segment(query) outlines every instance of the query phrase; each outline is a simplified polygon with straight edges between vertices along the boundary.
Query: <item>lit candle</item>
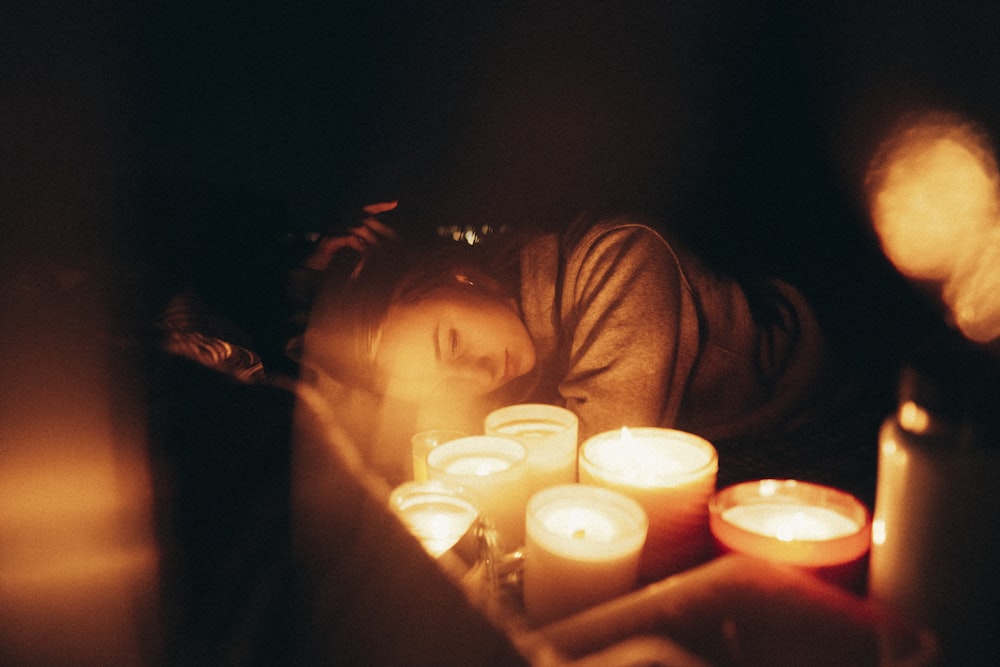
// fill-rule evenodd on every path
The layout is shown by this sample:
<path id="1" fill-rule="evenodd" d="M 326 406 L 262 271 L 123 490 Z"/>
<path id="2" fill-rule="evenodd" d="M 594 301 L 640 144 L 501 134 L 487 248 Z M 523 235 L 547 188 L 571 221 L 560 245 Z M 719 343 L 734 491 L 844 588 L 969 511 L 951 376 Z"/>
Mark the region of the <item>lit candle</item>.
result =
<path id="1" fill-rule="evenodd" d="M 501 547 L 509 551 L 521 547 L 524 539 L 524 515 L 529 493 L 526 471 L 527 452 L 524 446 L 516 440 L 489 436 L 468 436 L 440 444 L 427 455 L 428 476 L 432 480 L 440 480 L 466 493 L 479 509 L 483 517 L 494 524 Z"/>
<path id="2" fill-rule="evenodd" d="M 647 518 L 639 503 L 622 494 L 590 485 L 569 484 L 550 487 L 533 495 L 527 506 L 523 588 L 525 609 L 534 622 L 545 623 L 616 597 L 635 588 L 637 584 L 640 553 L 646 537 Z"/>
<path id="3" fill-rule="evenodd" d="M 829 487 L 801 481 L 767 479 L 733 485 L 717 493 L 710 502 L 710 525 L 718 547 L 723 551 L 733 551 L 803 568 L 826 580 L 850 589 L 857 589 L 862 583 L 870 536 L 870 516 L 866 507 L 851 495 Z"/>
<path id="4" fill-rule="evenodd" d="M 436 558 L 450 549 L 468 532 L 478 515 L 478 510 L 472 502 L 454 489 L 441 482 L 428 481 L 424 482 L 407 482 L 395 488 L 390 495 L 390 507 L 419 541 L 432 557 Z"/>
<path id="5" fill-rule="evenodd" d="M 416 433 L 411 439 L 412 462 L 413 468 L 413 481 L 428 481 L 426 461 L 428 453 L 440 444 L 469 435 L 461 431 L 446 429 L 434 429 Z"/>
<path id="6" fill-rule="evenodd" d="M 577 476 L 578 417 L 568 409 L 557 406 L 541 404 L 521 404 L 498 409 L 487 415 L 484 424 L 485 434 L 516 439 L 526 447 L 528 452 L 527 462 L 530 488 L 534 492 L 553 485 L 576 482 Z"/>
<path id="7" fill-rule="evenodd" d="M 649 529 L 640 564 L 640 580 L 653 581 L 698 564 L 709 558 L 711 547 L 707 508 L 709 499 L 714 491 L 718 466 L 717 452 L 712 444 L 697 435 L 677 430 L 657 428 L 624 429 L 620 431 L 608 431 L 589 438 L 581 447 L 579 462 L 580 481 L 620 491 L 638 501 L 648 515 Z"/>

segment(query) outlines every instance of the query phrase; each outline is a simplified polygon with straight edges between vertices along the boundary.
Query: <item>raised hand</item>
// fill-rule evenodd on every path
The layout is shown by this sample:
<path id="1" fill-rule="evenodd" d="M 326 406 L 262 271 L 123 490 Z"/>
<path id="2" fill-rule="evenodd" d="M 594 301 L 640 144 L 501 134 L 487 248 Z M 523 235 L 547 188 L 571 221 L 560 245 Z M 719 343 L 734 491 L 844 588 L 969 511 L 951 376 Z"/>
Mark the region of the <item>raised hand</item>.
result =
<path id="1" fill-rule="evenodd" d="M 322 271 L 327 267 L 335 254 L 345 248 L 350 248 L 365 256 L 384 241 L 397 241 L 398 235 L 392 228 L 377 218 L 378 215 L 396 209 L 398 205 L 397 200 L 366 205 L 362 209 L 364 216 L 358 226 L 350 227 L 347 234 L 340 236 L 324 236 L 318 241 L 316 249 L 303 261 L 303 265 L 311 269 Z"/>

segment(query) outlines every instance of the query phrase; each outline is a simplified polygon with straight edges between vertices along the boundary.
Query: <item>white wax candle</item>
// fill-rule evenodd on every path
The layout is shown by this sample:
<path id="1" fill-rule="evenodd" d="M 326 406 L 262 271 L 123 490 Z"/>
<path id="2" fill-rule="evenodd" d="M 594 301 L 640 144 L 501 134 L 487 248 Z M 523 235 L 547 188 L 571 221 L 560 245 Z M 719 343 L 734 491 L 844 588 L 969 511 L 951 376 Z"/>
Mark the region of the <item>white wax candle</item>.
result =
<path id="1" fill-rule="evenodd" d="M 418 538 L 431 556 L 436 558 L 453 547 L 469 530 L 478 515 L 478 510 L 472 502 L 453 489 L 439 482 L 407 482 L 395 488 L 390 495 L 390 507 L 400 518 L 414 536 Z"/>
<path id="2" fill-rule="evenodd" d="M 535 623 L 545 623 L 613 598 L 632 590 L 637 585 L 639 560 L 648 525 L 646 516 L 639 503 L 619 493 L 591 485 L 570 484 L 552 486 L 533 495 L 527 507 L 523 590 L 526 611 Z"/>
<path id="3" fill-rule="evenodd" d="M 715 448 L 706 440 L 696 435 L 673 429 L 640 428 L 605 432 L 592 437 L 581 446 L 579 464 L 580 481 L 615 490 L 633 498 L 644 508 L 650 522 L 640 570 L 642 579 L 648 581 L 658 579 L 698 564 L 710 556 L 711 539 L 708 523 L 707 504 L 715 489 L 718 460 Z"/>
<path id="4" fill-rule="evenodd" d="M 498 409 L 490 413 L 484 421 L 484 432 L 488 435 L 512 438 L 519 441 L 527 448 L 528 456 L 527 462 L 530 488 L 532 493 L 552 485 L 576 482 L 577 477 L 578 417 L 572 412 L 562 407 L 543 404 L 519 404 Z"/>
<path id="5" fill-rule="evenodd" d="M 473 500 L 484 518 L 495 525 L 502 548 L 513 550 L 522 546 L 524 538 L 524 515 L 529 493 L 526 471 L 527 452 L 522 444 L 512 439 L 487 436 L 468 436 L 444 443 L 433 449 L 427 456 L 428 474 L 431 480 L 440 480 L 463 491 Z"/>

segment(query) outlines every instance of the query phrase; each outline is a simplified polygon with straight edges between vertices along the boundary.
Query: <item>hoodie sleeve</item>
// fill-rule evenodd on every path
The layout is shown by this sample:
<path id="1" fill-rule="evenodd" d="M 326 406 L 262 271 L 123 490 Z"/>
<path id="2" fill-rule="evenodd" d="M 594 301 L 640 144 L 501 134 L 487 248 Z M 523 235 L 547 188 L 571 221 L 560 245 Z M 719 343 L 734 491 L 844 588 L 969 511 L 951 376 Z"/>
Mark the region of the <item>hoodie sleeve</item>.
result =
<path id="1" fill-rule="evenodd" d="M 623 219 L 604 222 L 583 237 L 566 259 L 563 289 L 559 297 L 567 371 L 558 389 L 568 407 L 579 415 L 582 437 L 623 426 L 665 426 L 674 422 L 699 349 L 699 318 L 691 290 L 681 264 L 669 243 L 650 227 Z"/>

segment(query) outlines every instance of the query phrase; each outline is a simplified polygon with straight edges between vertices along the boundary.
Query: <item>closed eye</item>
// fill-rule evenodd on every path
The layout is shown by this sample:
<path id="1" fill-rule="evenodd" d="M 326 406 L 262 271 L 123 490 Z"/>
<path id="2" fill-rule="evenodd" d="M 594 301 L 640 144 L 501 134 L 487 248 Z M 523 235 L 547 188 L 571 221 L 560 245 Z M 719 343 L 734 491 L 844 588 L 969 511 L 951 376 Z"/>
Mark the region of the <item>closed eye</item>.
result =
<path id="1" fill-rule="evenodd" d="M 439 326 L 434 329 L 433 339 L 434 351 L 436 360 L 440 362 L 445 358 L 453 358 L 458 354 L 460 340 L 459 335 L 456 329 L 450 328 L 442 332 Z"/>

